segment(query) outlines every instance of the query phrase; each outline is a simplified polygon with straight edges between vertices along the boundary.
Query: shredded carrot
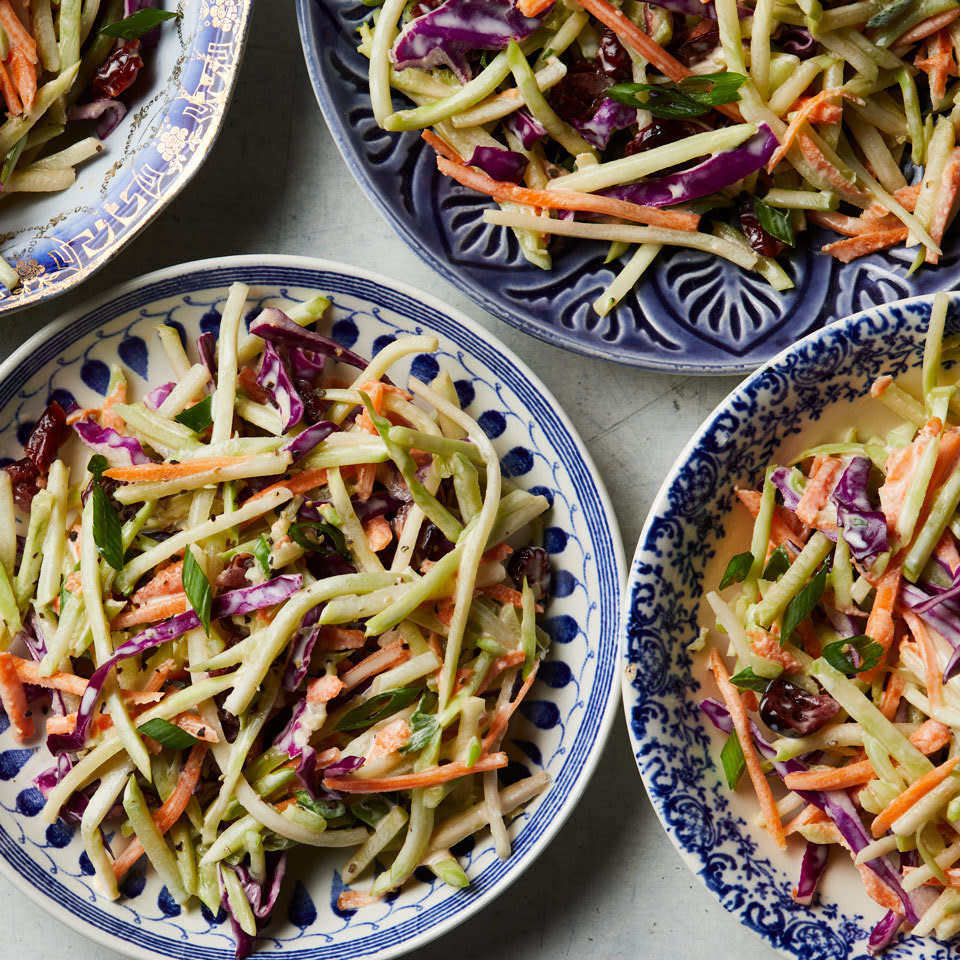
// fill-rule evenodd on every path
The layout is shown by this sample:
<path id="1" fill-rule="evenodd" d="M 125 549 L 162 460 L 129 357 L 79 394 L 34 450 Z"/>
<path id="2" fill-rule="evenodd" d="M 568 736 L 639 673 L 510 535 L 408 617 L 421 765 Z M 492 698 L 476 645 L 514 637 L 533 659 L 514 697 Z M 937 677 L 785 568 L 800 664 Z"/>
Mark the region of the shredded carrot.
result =
<path id="1" fill-rule="evenodd" d="M 77 720 L 77 713 L 73 712 L 65 715 L 48 717 L 45 729 L 47 735 L 69 735 L 75 731 Z M 99 714 L 94 718 L 92 734 L 96 735 L 101 734 L 113 726 L 112 717 L 108 714 Z"/>
<path id="2" fill-rule="evenodd" d="M 465 162 L 463 157 L 450 145 L 433 131 L 428 129 L 424 129 L 421 134 L 422 139 L 439 155 L 457 164 L 462 164 Z"/>
<path id="3" fill-rule="evenodd" d="M 960 868 L 952 867 L 943 871 L 946 876 L 948 881 L 946 885 L 953 889 L 960 888 Z M 903 872 L 905 877 L 917 870 L 923 867 L 903 866 Z M 926 885 L 942 886 L 942 882 L 933 876 L 932 878 L 926 881 Z"/>
<path id="4" fill-rule="evenodd" d="M 325 675 L 310 682 L 307 689 L 306 698 L 309 703 L 326 703 L 336 698 L 344 688 L 344 684 L 339 677 L 332 675 Z"/>
<path id="5" fill-rule="evenodd" d="M 41 676 L 39 666 L 36 662 L 18 657 L 11 654 L 2 654 L 7 661 L 12 664 L 21 683 L 26 683 L 47 688 L 60 690 L 80 697 L 87 688 L 87 680 L 74 674 L 63 672 L 56 672 L 48 676 Z"/>
<path id="6" fill-rule="evenodd" d="M 370 750 L 367 755 L 367 761 L 395 753 L 410 739 L 411 730 L 407 722 L 402 718 L 397 718 L 384 726 L 375 736 Z"/>
<path id="7" fill-rule="evenodd" d="M 948 10 L 927 19 L 909 29 L 894 41 L 891 48 L 912 44 L 937 32 L 954 21 L 960 14 L 960 8 Z"/>
<path id="8" fill-rule="evenodd" d="M 898 896 L 864 863 L 856 865 L 866 892 L 874 901 L 886 909 L 902 914 L 903 906 Z"/>
<path id="9" fill-rule="evenodd" d="M 410 653 L 401 642 L 396 642 L 376 651 L 345 672 L 340 678 L 344 685 L 344 692 L 348 692 L 365 680 L 402 663 L 410 658 Z"/>
<path id="10" fill-rule="evenodd" d="M 388 520 L 383 516 L 379 516 L 369 519 L 363 526 L 371 552 L 376 553 L 386 548 L 393 541 L 393 530 Z"/>
<path id="11" fill-rule="evenodd" d="M 136 625 L 148 623 L 153 623 L 184 612 L 188 609 L 188 600 L 185 593 L 182 592 L 176 595 L 158 597 L 140 606 L 125 610 L 118 614 L 110 624 L 113 629 L 120 630 Z"/>
<path id="12" fill-rule="evenodd" d="M 367 639 L 364 631 L 358 629 L 346 628 L 333 625 L 324 625 L 319 628 L 316 644 L 317 649 L 326 652 L 334 652 L 359 649 L 366 645 Z"/>
<path id="13" fill-rule="evenodd" d="M 183 767 L 173 791 L 153 815 L 154 823 L 161 834 L 167 833 L 185 811 L 199 780 L 203 764 L 208 748 L 206 743 L 201 742 L 193 746 Z M 121 879 L 137 861 L 144 852 L 141 842 L 135 837 L 114 863 L 113 867 L 117 878 Z"/>
<path id="14" fill-rule="evenodd" d="M 792 819 L 784 828 L 784 835 L 789 836 L 798 831 L 800 827 L 810 824 L 826 822 L 828 820 L 827 816 L 817 807 L 809 803 L 804 809 Z"/>
<path id="15" fill-rule="evenodd" d="M 792 515 L 781 506 L 777 504 L 772 517 L 770 539 L 777 546 L 783 546 L 790 543 L 802 546 L 807 538 L 807 534 L 793 529 L 790 523 L 795 522 Z M 739 488 L 735 491 L 738 498 L 749 511 L 754 518 L 758 515 L 762 494 L 758 491 Z"/>
<path id="16" fill-rule="evenodd" d="M 327 469 L 315 469 L 313 470 L 306 470 L 283 479 L 253 494 L 245 500 L 244 504 L 248 503 L 267 495 L 278 489 L 287 489 L 294 495 L 306 493 L 315 488 L 326 484 L 327 478 Z"/>
<path id="17" fill-rule="evenodd" d="M 928 232 L 933 240 L 939 245 L 942 239 L 954 208 L 960 187 L 960 146 L 952 150 L 945 165 L 940 186 L 936 193 L 935 204 Z M 927 263 L 938 264 L 940 255 L 928 248 L 925 257 Z"/>
<path id="18" fill-rule="evenodd" d="M 23 106 L 16 88 L 15 84 L 8 71 L 4 63 L 0 60 L 0 94 L 2 94 L 8 113 L 12 116 L 20 116 L 23 112 Z"/>
<path id="19" fill-rule="evenodd" d="M 506 670 L 519 665 L 523 663 L 525 659 L 525 653 L 521 650 L 515 650 L 507 653 L 495 659 L 488 669 L 486 674 L 477 691 L 477 695 L 480 695 L 488 689 L 492 683 L 494 679 Z"/>
<path id="20" fill-rule="evenodd" d="M 900 226 L 899 221 L 884 210 L 885 215 L 881 218 L 876 217 L 866 218 L 865 216 L 855 217 L 835 211 L 808 211 L 808 219 L 835 232 L 848 236 L 858 236 L 864 234 L 877 232 L 883 229 L 892 229 Z"/>
<path id="21" fill-rule="evenodd" d="M 907 682 L 898 674 L 892 674 L 888 677 L 878 709 L 887 719 L 892 721 L 896 715 Z"/>
<path id="22" fill-rule="evenodd" d="M 863 100 L 849 93 L 841 88 L 832 88 L 818 92 L 807 100 L 793 116 L 776 149 L 767 164 L 767 172 L 771 173 L 786 154 L 801 131 L 804 124 L 809 122 L 812 115 L 818 110 L 823 102 L 845 98 L 859 105 L 863 105 Z"/>
<path id="23" fill-rule="evenodd" d="M 211 726 L 198 715 L 183 712 L 174 718 L 173 724 L 199 740 L 210 743 L 219 742 L 219 738 Z"/>
<path id="24" fill-rule="evenodd" d="M 248 398 L 256 403 L 265 404 L 269 403 L 270 395 L 257 383 L 257 375 L 254 369 L 248 365 L 243 365 L 240 370 L 237 377 L 238 383 Z"/>
<path id="25" fill-rule="evenodd" d="M 796 138 L 805 160 L 823 177 L 829 182 L 834 189 L 850 199 L 863 199 L 867 197 L 866 193 L 848 180 L 832 162 L 828 160 L 810 137 L 802 131 Z"/>
<path id="26" fill-rule="evenodd" d="M 518 692 L 515 698 L 495 715 L 490 727 L 483 740 L 483 748 L 485 753 L 498 746 L 511 717 L 530 689 L 536 677 L 539 666 L 539 661 L 534 664 L 530 673 Z"/>
<path id="27" fill-rule="evenodd" d="M 911 807 L 947 778 L 960 760 L 960 754 L 957 754 L 919 778 L 877 815 L 871 825 L 871 832 L 876 839 L 884 835 L 894 822 L 907 812 Z"/>
<path id="28" fill-rule="evenodd" d="M 785 786 L 791 790 L 831 790 L 848 789 L 866 784 L 877 776 L 870 761 L 865 759 L 837 768 L 804 771 L 786 774 L 783 779 Z M 927 756 L 944 747 L 951 739 L 950 728 L 938 721 L 929 718 L 909 738 L 911 743 Z"/>
<path id="29" fill-rule="evenodd" d="M 142 688 L 146 691 L 157 691 L 161 690 L 172 672 L 177 666 L 175 659 L 167 659 L 157 666 Z"/>
<path id="30" fill-rule="evenodd" d="M 857 258 L 868 255 L 906 240 L 907 230 L 904 226 L 865 233 L 821 246 L 821 252 L 829 254 L 843 263 L 848 263 Z"/>
<path id="31" fill-rule="evenodd" d="M 508 557 L 514 552 L 514 548 L 507 543 L 500 543 L 486 551 L 481 557 L 481 564 L 500 562 Z"/>
<path id="32" fill-rule="evenodd" d="M 121 379 L 116 383 L 113 391 L 105 399 L 99 412 L 100 424 L 105 427 L 110 427 L 121 433 L 125 431 L 124 420 L 112 409 L 116 403 L 124 403 L 126 399 L 126 381 Z"/>
<path id="33" fill-rule="evenodd" d="M 759 628 L 747 632 L 752 648 L 757 655 L 781 664 L 785 673 L 792 673 L 801 670 L 801 664 L 785 649 L 781 648 L 778 637 L 767 631 Z"/>
<path id="34" fill-rule="evenodd" d="M 22 49 L 16 47 L 11 50 L 8 63 L 10 68 L 11 79 L 16 87 L 22 103 L 24 111 L 29 112 L 35 104 L 37 89 L 37 75 L 35 65 L 29 61 Z"/>
<path id="35" fill-rule="evenodd" d="M 506 753 L 499 752 L 482 756 L 471 767 L 461 760 L 429 768 L 419 772 L 378 778 L 360 778 L 354 775 L 340 777 L 324 778 L 323 783 L 327 789 L 350 793 L 376 793 L 420 788 L 443 784 L 455 779 L 476 773 L 487 772 L 505 767 L 509 761 Z"/>
<path id="36" fill-rule="evenodd" d="M 730 681 L 730 676 L 722 660 L 716 650 L 712 649 L 710 655 L 710 667 L 715 677 L 719 690 L 736 729 L 745 760 L 746 768 L 760 803 L 761 811 L 766 827 L 771 833 L 778 846 L 784 848 L 786 843 L 780 816 L 753 740 L 749 719 L 738 691 Z"/>
<path id="37" fill-rule="evenodd" d="M 6 33 L 13 47 L 22 50 L 28 61 L 32 64 L 38 63 L 36 43 L 15 12 L 9 0 L 0 0 L 0 24 Z"/>
<path id="38" fill-rule="evenodd" d="M 13 728 L 18 741 L 23 742 L 34 735 L 35 729 L 33 721 L 29 714 L 24 686 L 18 674 L 13 656 L 8 653 L 0 653 L 0 700 Z"/>
<path id="39" fill-rule="evenodd" d="M 923 57 L 919 49 L 915 61 L 915 66 L 929 76 L 929 86 L 931 99 L 935 105 L 944 98 L 948 76 L 951 72 L 956 74 L 956 66 L 954 62 L 952 45 L 948 32 L 941 30 L 927 38 L 927 56 Z"/>
<path id="40" fill-rule="evenodd" d="M 877 666 L 870 671 L 857 675 L 870 682 L 883 667 L 886 657 L 894 638 L 895 628 L 893 613 L 901 582 L 902 568 L 898 562 L 890 567 L 883 575 L 877 584 L 874 602 L 864 630 L 865 634 L 883 647 L 884 652 Z"/>
<path id="41" fill-rule="evenodd" d="M 932 708 L 937 710 L 942 704 L 942 675 L 939 669 L 937 655 L 932 639 L 923 621 L 911 611 L 907 609 L 903 609 L 902 613 L 915 639 L 919 645 L 921 656 L 924 663 L 925 679 L 929 700 Z M 887 719 L 893 719 L 891 714 Z"/>
<path id="42" fill-rule="evenodd" d="M 816 519 L 819 512 L 826 503 L 835 481 L 844 465 L 841 459 L 834 457 L 825 457 L 816 462 L 797 506 L 794 512 L 803 522 L 812 525 Z"/>
<path id="43" fill-rule="evenodd" d="M 337 901 L 337 906 L 339 910 L 357 910 L 377 903 L 382 899 L 366 891 L 346 889 L 339 894 Z M 555 0 L 549 0 L 550 4 Z"/>
<path id="44" fill-rule="evenodd" d="M 892 195 L 894 199 L 910 212 L 914 212 L 921 184 L 917 184 L 906 186 L 894 191 Z M 873 201 L 863 212 L 862 216 L 866 219 L 880 219 L 889 215 L 889 211 L 885 205 Z"/>
<path id="45" fill-rule="evenodd" d="M 216 457 L 205 457 L 177 463 L 146 463 L 124 466 L 112 467 L 104 471 L 104 475 L 112 479 L 124 482 L 158 482 L 185 478 L 217 469 L 242 464 L 250 460 L 251 456 L 220 456 Z"/>
<path id="46" fill-rule="evenodd" d="M 679 230 L 696 231 L 699 221 L 699 215 L 659 209 L 599 195 L 563 190 L 536 190 L 503 181 L 497 181 L 480 171 L 468 166 L 456 164 L 442 157 L 438 157 L 437 164 L 440 171 L 467 187 L 489 195 L 500 202 L 512 202 L 540 209 L 562 209 L 592 213 Z"/>
<path id="47" fill-rule="evenodd" d="M 830 102 L 824 98 L 817 103 L 812 105 L 807 113 L 806 120 L 807 124 L 837 124 L 842 121 L 843 111 L 842 104 Z M 793 113 L 805 109 L 811 98 L 807 97 L 799 97 L 787 113 Z"/>

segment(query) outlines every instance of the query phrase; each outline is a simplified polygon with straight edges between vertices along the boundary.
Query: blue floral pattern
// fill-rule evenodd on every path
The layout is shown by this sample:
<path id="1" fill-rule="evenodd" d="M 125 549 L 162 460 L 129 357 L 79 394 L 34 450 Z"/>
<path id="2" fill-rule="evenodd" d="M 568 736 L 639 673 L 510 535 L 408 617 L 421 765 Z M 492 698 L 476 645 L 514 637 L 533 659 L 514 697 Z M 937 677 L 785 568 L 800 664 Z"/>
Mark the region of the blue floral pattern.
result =
<path id="1" fill-rule="evenodd" d="M 708 419 L 663 484 L 640 537 L 626 589 L 621 629 L 624 640 L 624 706 L 637 764 L 656 812 L 684 860 L 729 911 L 785 955 L 802 960 L 827 960 L 866 956 L 866 936 L 884 911 L 858 893 L 860 885 L 851 868 L 851 884 L 833 885 L 809 907 L 797 904 L 790 895 L 799 873 L 799 855 L 782 855 L 755 822 L 756 805 L 745 792 L 730 793 L 722 783 L 717 763 L 719 741 L 696 707 L 710 685 L 701 655 L 696 661 L 687 648 L 709 620 L 700 610 L 706 569 L 735 552 L 723 542 L 736 534 L 730 527 L 734 485 L 753 485 L 784 444 L 797 444 L 828 411 L 843 425 L 878 375 L 905 375 L 921 365 L 923 340 L 932 297 L 877 307 L 817 332 L 772 360 L 726 398 Z M 946 957 L 948 952 L 927 939 L 909 938 L 883 953 L 888 958 Z M 954 294 L 947 325 L 950 332 L 960 329 L 960 299 Z"/>
<path id="2" fill-rule="evenodd" d="M 200 167 L 219 132 L 238 72 L 253 0 L 196 0 L 180 5 L 180 21 L 164 30 L 151 67 L 157 78 L 148 100 L 131 109 L 106 143 L 103 158 L 80 167 L 76 187 L 31 202 L 5 215 L 3 256 L 16 267 L 22 282 L 14 292 L 0 286 L 0 314 L 49 299 L 76 285 L 106 263 L 174 197 Z"/>
<path id="3" fill-rule="evenodd" d="M 230 282 L 245 281 L 257 306 L 298 303 L 321 291 L 331 295 L 333 329 L 361 353 L 372 354 L 399 335 L 433 332 L 441 339 L 438 355 L 411 358 L 415 371 L 429 376 L 441 367 L 449 371 L 473 414 L 498 425 L 495 447 L 525 487 L 538 489 L 551 499 L 548 537 L 553 565 L 564 586 L 545 611 L 558 641 L 516 725 L 507 774 L 517 779 L 540 767 L 552 777 L 549 789 L 512 820 L 513 857 L 500 862 L 487 836 L 456 848 L 472 885 L 461 892 L 443 886 L 430 875 L 368 909 L 344 912 L 337 907 L 340 859 L 334 851 L 298 858 L 274 919 L 257 945 L 261 955 L 311 960 L 371 957 L 420 944 L 478 908 L 516 876 L 555 832 L 577 798 L 593 766 L 616 709 L 618 648 L 617 625 L 622 551 L 610 508 L 577 436 L 538 382 L 487 333 L 436 305 L 362 274 L 302 258 L 251 257 L 212 261 L 159 272 L 66 318 L 27 344 L 0 369 L 0 451 L 15 456 L 24 426 L 34 421 L 54 391 L 70 391 L 84 407 L 98 403 L 107 389 L 103 371 L 121 357 L 136 395 L 173 377 L 154 336 L 157 323 L 180 325 L 189 339 L 217 324 Z M 80 841 L 66 824 L 46 825 L 33 779 L 50 761 L 44 750 L 17 746 L 0 711 L 0 868 L 16 883 L 32 887 L 59 917 L 117 949 L 188 960 L 227 960 L 234 955 L 228 923 L 204 909 L 180 909 L 150 872 L 135 869 L 124 881 L 123 898 L 113 904 L 98 895 Z M 405 379 L 409 365 L 396 368 L 400 383 Z"/>

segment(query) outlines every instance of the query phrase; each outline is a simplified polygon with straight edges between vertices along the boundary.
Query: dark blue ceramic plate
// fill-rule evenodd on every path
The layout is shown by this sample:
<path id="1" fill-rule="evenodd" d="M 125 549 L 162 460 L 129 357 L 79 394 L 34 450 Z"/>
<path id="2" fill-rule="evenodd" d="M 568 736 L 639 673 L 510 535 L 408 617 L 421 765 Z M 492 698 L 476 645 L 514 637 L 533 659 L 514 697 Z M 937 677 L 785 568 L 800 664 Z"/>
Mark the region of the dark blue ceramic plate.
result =
<path id="1" fill-rule="evenodd" d="M 960 280 L 960 242 L 955 233 L 938 269 L 925 268 L 907 279 L 913 252 L 867 257 L 844 266 L 817 251 L 827 238 L 815 232 L 787 266 L 796 288 L 780 295 L 759 277 L 709 255 L 678 250 L 658 258 L 655 268 L 609 317 L 597 318 L 591 305 L 613 277 L 619 262 L 604 266 L 607 243 L 580 243 L 554 247 L 554 269 L 548 273 L 526 263 L 511 232 L 482 222 L 482 214 L 491 202 L 439 175 L 432 152 L 415 133 L 393 134 L 380 130 L 373 120 L 366 84 L 366 59 L 357 52 L 357 28 L 372 9 L 357 0 L 297 0 L 301 37 L 312 84 L 330 130 L 353 175 L 398 233 L 427 263 L 492 314 L 527 333 L 570 350 L 649 369 L 706 373 L 746 373 L 816 328 L 844 316 L 903 297 L 954 288 Z"/>

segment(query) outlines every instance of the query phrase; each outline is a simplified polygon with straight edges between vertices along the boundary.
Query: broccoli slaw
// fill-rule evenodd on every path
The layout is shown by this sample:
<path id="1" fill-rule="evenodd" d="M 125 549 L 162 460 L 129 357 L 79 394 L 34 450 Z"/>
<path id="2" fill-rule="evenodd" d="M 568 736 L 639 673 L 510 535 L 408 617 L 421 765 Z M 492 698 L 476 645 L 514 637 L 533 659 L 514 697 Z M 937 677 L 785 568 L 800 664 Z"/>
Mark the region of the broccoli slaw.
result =
<path id="1" fill-rule="evenodd" d="M 780 848 L 799 837 L 806 845 L 793 897 L 809 905 L 836 847 L 852 857 L 867 894 L 887 911 L 870 932 L 869 954 L 894 943 L 901 931 L 951 940 L 960 932 L 960 751 L 960 610 L 956 598 L 960 591 L 960 429 L 957 425 L 956 376 L 943 371 L 942 360 L 957 358 L 957 338 L 943 336 L 950 298 L 942 294 L 934 299 L 924 351 L 919 395 L 885 375 L 872 384 L 871 397 L 897 417 L 898 424 L 882 436 L 850 429 L 801 453 L 788 464 L 768 466 L 759 489 L 736 489 L 739 506 L 754 518 L 750 549 L 731 557 L 718 585 L 705 594 L 707 614 L 720 633 L 705 633 L 695 648 L 709 640 L 709 664 L 720 695 L 700 702 L 705 716 L 727 737 L 718 761 L 730 789 L 746 774 L 760 803 L 760 822 Z"/>
<path id="2" fill-rule="evenodd" d="M 502 784 L 497 775 L 510 762 L 503 743 L 511 717 L 533 684 L 548 641 L 535 619 L 551 591 L 547 552 L 532 542 L 548 502 L 502 478 L 497 453 L 478 423 L 463 411 L 449 373 L 402 388 L 387 377 L 396 362 L 438 349 L 431 334 L 398 338 L 369 361 L 311 328 L 330 306 L 320 295 L 288 311 L 264 307 L 243 332 L 248 289 L 232 285 L 217 334 L 202 333 L 192 360 L 173 326 L 156 331 L 176 377 L 134 402 L 118 366 L 100 407 L 65 411 L 54 400 L 32 430 L 22 458 L 0 472 L 0 701 L 18 740 L 29 741 L 42 731 L 55 763 L 38 777 L 46 819 L 76 822 L 101 894 L 121 896 L 124 877 L 144 855 L 175 901 L 229 914 L 240 956 L 250 953 L 280 894 L 289 847 L 348 847 L 338 907 L 356 910 L 400 888 L 421 865 L 455 889 L 470 883 L 451 846 L 487 828 L 500 858 L 510 856 L 509 817 L 550 783 L 542 771 Z M 70 469 L 70 449 L 85 447 L 84 466 Z M 17 510 L 26 518 L 23 538 L 15 537 Z"/>
<path id="3" fill-rule="evenodd" d="M 549 270 L 552 236 L 607 241 L 618 273 L 593 305 L 604 316 L 629 293 L 665 246 L 706 251 L 759 274 L 779 292 L 794 286 L 788 262 L 778 255 L 798 245 L 800 232 L 815 226 L 841 234 L 821 251 L 844 262 L 900 244 L 916 252 L 911 271 L 940 262 L 942 239 L 957 213 L 960 184 L 960 82 L 955 81 L 960 40 L 960 6 L 953 0 L 885 4 L 871 0 L 828 6 L 817 0 L 757 0 L 751 5 L 728 0 L 611 3 L 605 0 L 420 0 L 384 0 L 360 30 L 360 51 L 369 58 L 370 95 L 375 120 L 387 131 L 422 130 L 444 175 L 495 200 L 500 208 L 484 211 L 484 221 L 513 229 L 525 259 Z M 394 109 L 392 89 L 414 102 L 412 109 Z"/>

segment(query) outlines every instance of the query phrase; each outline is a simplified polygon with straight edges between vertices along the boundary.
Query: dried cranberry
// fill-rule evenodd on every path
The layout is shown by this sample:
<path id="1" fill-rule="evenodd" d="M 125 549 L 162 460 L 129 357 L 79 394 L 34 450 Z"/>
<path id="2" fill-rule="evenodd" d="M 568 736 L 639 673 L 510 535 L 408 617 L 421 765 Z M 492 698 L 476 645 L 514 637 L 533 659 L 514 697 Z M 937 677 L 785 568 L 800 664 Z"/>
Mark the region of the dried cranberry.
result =
<path id="1" fill-rule="evenodd" d="M 529 582 L 535 596 L 539 600 L 549 595 L 552 578 L 552 573 L 547 552 L 542 547 L 526 546 L 516 551 L 511 557 L 508 566 L 508 572 L 517 589 L 521 589 L 525 579 Z"/>
<path id="2" fill-rule="evenodd" d="M 710 128 L 706 123 L 695 119 L 680 119 L 654 118 L 650 124 L 640 130 L 627 144 L 624 149 L 625 155 L 631 155 L 668 144 L 709 130 Z"/>
<path id="3" fill-rule="evenodd" d="M 563 79 L 551 90 L 550 103 L 555 112 L 569 122 L 587 122 L 592 118 L 604 96 L 606 89 L 613 84 L 611 79 L 597 61 L 581 60 L 572 65 Z"/>
<path id="4" fill-rule="evenodd" d="M 597 55 L 597 62 L 605 74 L 616 83 L 632 78 L 632 61 L 627 51 L 613 31 L 606 29 L 601 38 Z"/>
<path id="5" fill-rule="evenodd" d="M 742 230 L 754 251 L 762 256 L 775 257 L 784 250 L 785 244 L 765 230 L 761 225 L 754 209 L 751 199 L 743 194 L 738 203 L 738 210 L 740 225 Z"/>
<path id="6" fill-rule="evenodd" d="M 66 427 L 66 414 L 58 402 L 52 401 L 34 427 L 25 445 L 25 453 L 34 463 L 40 473 L 45 474 L 53 460 L 63 439 Z"/>
<path id="7" fill-rule="evenodd" d="M 781 676 L 770 683 L 760 703 L 760 715 L 765 724 L 774 732 L 787 737 L 800 737 L 808 735 L 820 728 L 839 712 L 841 706 L 828 694 L 813 694 Z"/>
<path id="8" fill-rule="evenodd" d="M 686 66 L 691 67 L 703 61 L 718 47 L 720 42 L 717 22 L 707 20 L 703 20 L 679 42 L 673 51 L 674 56 Z"/>
<path id="9" fill-rule="evenodd" d="M 306 380 L 297 380 L 294 384 L 304 403 L 304 419 L 308 425 L 313 425 L 325 419 L 326 407 L 327 403 L 323 395 L 323 391 L 315 388 Z"/>
<path id="10" fill-rule="evenodd" d="M 95 93 L 107 99 L 115 99 L 135 82 L 140 71 L 145 64 L 139 55 L 140 41 L 136 39 L 128 41 L 115 49 L 94 75 L 91 86 Z"/>
<path id="11" fill-rule="evenodd" d="M 26 457 L 8 465 L 4 468 L 11 477 L 13 498 L 16 505 L 26 512 L 29 512 L 32 501 L 39 489 L 37 481 L 39 473 L 35 464 L 30 458 Z"/>
<path id="12" fill-rule="evenodd" d="M 253 555 L 246 553 L 241 553 L 234 556 L 227 567 L 218 575 L 215 582 L 217 586 L 223 589 L 236 589 L 250 586 L 246 576 L 246 571 L 252 567 L 255 561 Z"/>
<path id="13" fill-rule="evenodd" d="M 453 545 L 441 531 L 430 521 L 425 521 L 421 527 L 411 564 L 416 569 L 426 560 L 434 562 L 440 559 L 453 549 Z"/>

